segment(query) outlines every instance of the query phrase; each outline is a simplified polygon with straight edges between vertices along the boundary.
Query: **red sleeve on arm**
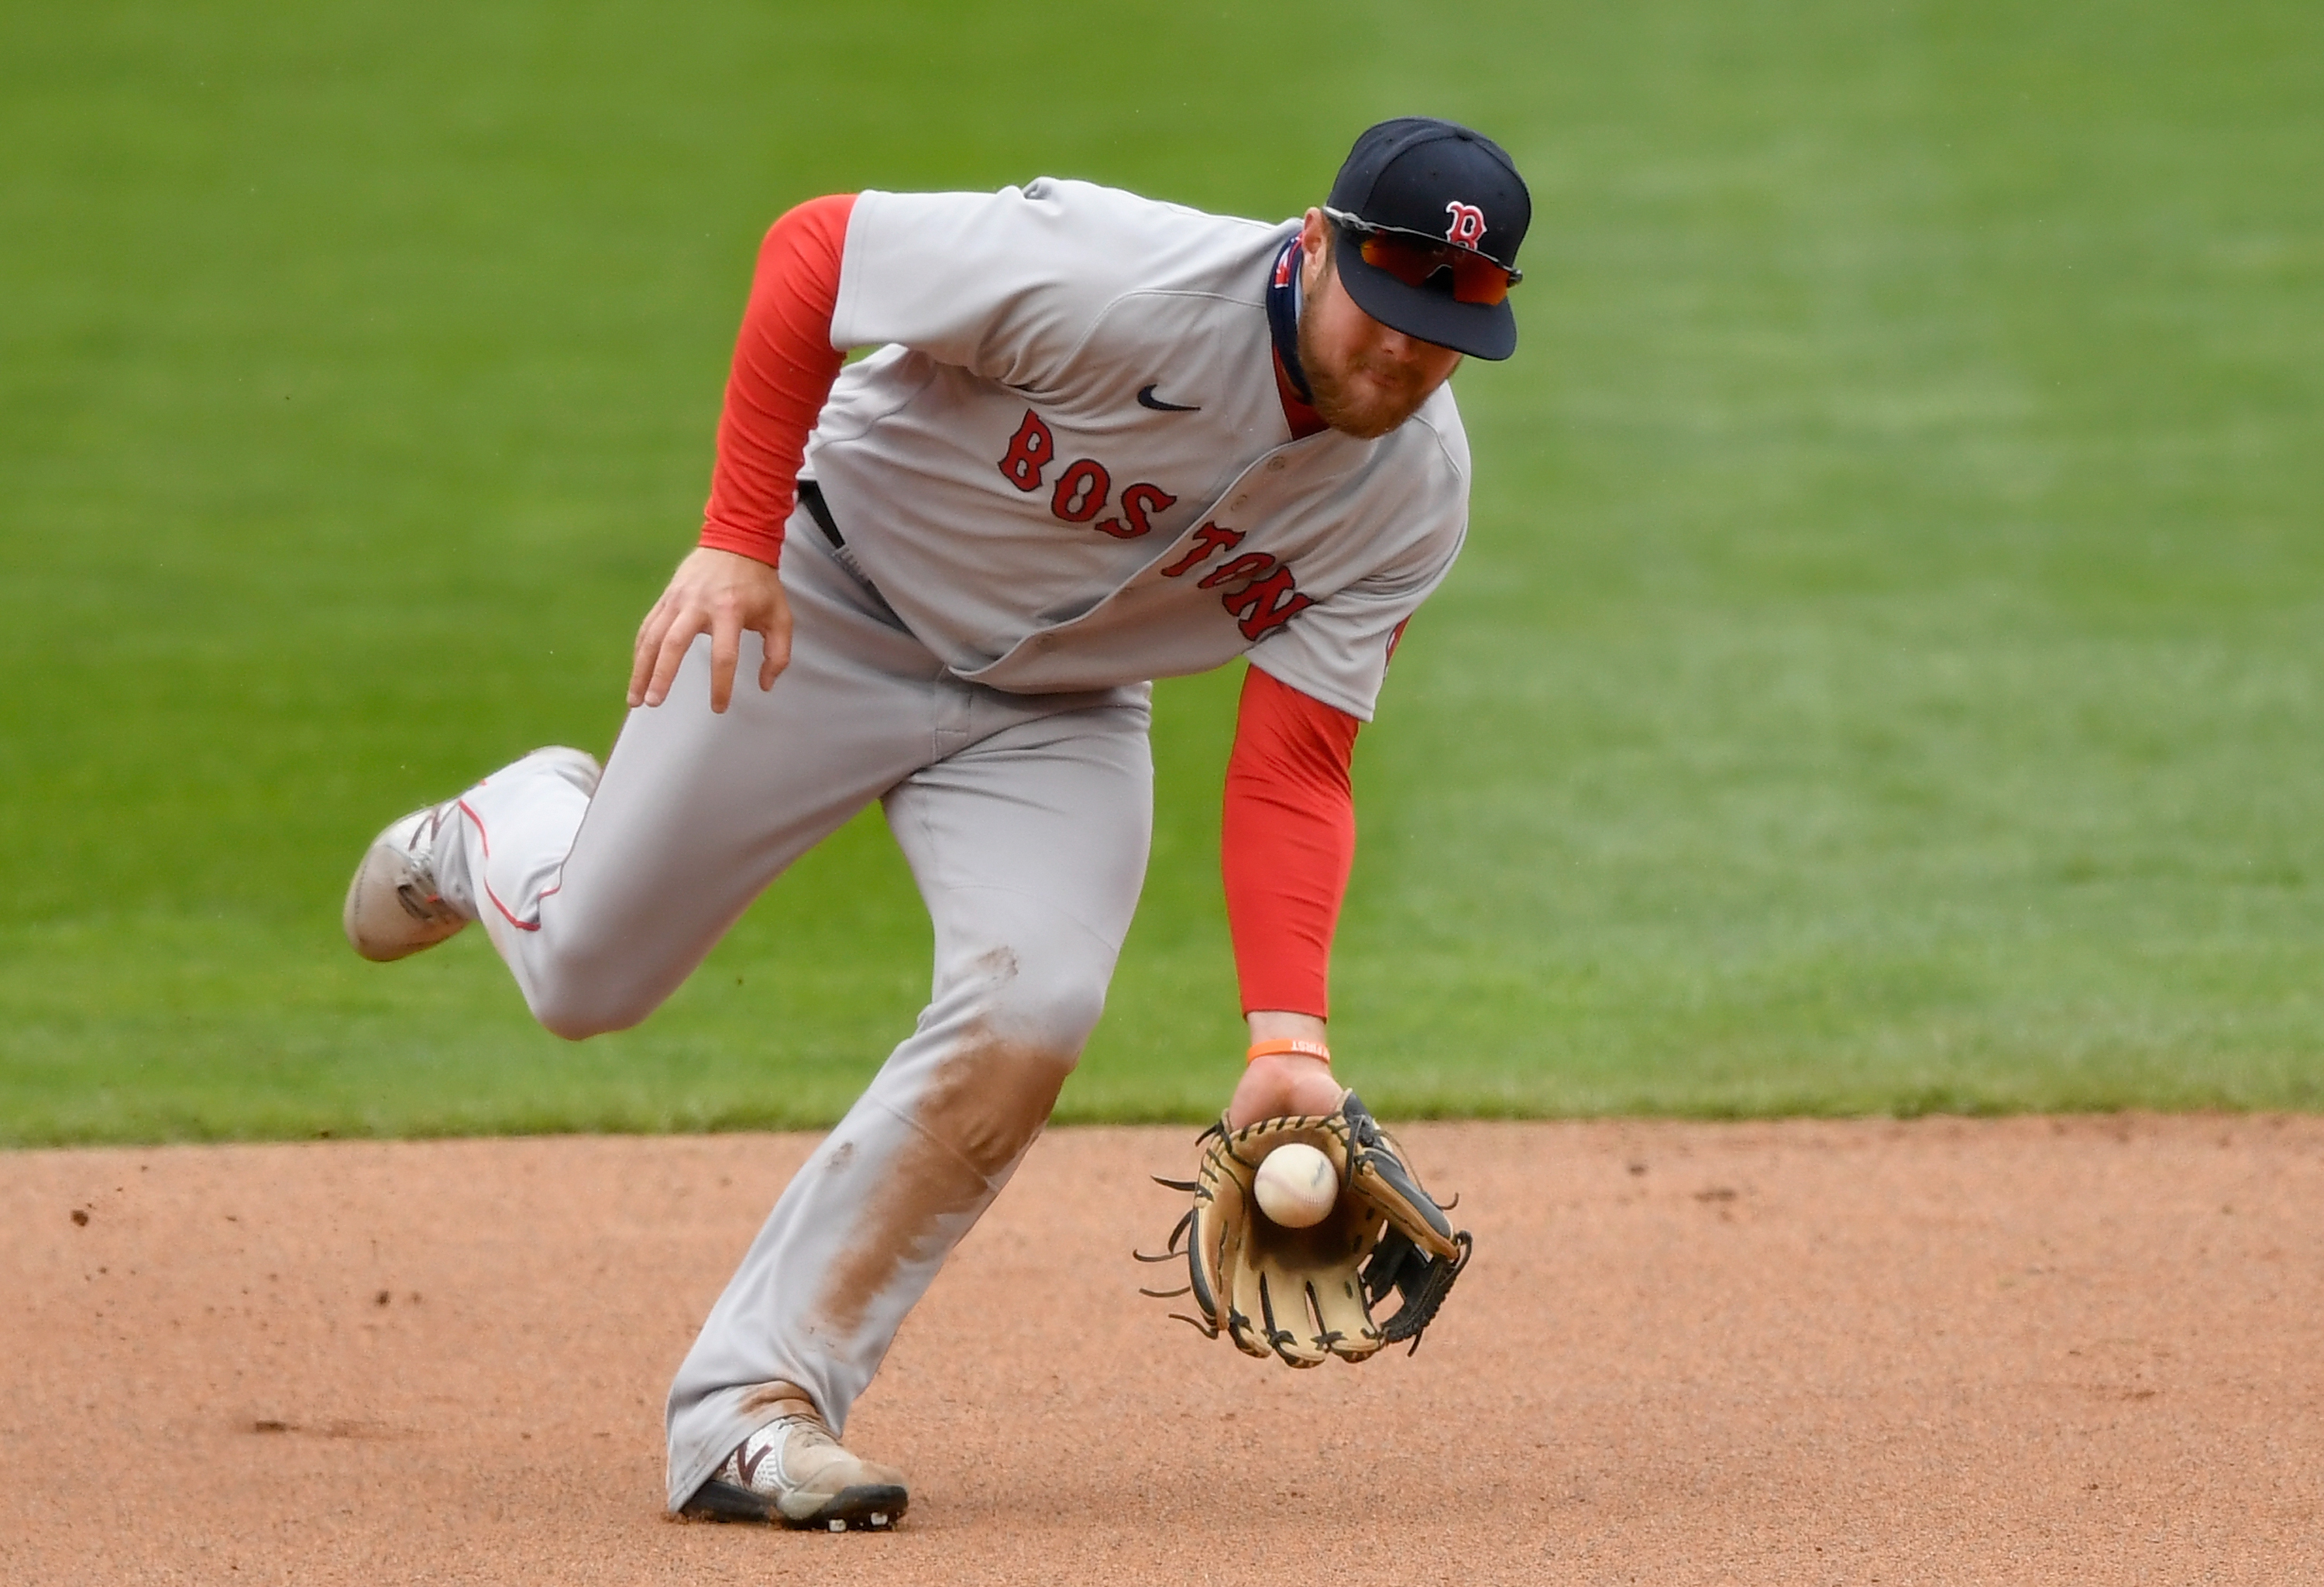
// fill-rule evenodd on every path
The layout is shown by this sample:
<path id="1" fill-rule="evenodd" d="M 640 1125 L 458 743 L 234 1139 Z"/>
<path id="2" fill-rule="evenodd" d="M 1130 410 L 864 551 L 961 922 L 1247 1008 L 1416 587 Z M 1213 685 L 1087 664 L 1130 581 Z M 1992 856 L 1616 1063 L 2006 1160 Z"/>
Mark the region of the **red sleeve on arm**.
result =
<path id="1" fill-rule="evenodd" d="M 1226 900 L 1244 1010 L 1279 1010 L 1328 1017 L 1328 956 L 1354 854 L 1355 822 L 1350 765 L 1360 721 L 1252 668 L 1247 672 L 1240 699 L 1236 736 L 1226 775 L 1222 852 Z"/>
<path id="2" fill-rule="evenodd" d="M 853 194 L 815 198 L 787 212 L 768 232 L 760 252 L 752 289 L 737 343 L 718 433 L 717 456 L 700 544 L 742 554 L 772 565 L 779 561 L 784 527 L 795 506 L 796 484 L 807 438 L 844 359 L 829 343 L 847 226 L 855 199 Z"/>

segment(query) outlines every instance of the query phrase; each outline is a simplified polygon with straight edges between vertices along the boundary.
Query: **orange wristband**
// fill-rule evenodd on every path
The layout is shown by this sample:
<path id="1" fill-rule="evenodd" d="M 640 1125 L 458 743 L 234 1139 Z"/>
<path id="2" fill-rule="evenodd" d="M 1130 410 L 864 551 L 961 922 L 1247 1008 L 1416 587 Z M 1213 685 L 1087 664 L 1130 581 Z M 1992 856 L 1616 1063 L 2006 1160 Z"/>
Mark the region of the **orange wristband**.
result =
<path id="1" fill-rule="evenodd" d="M 1263 1056 L 1284 1055 L 1297 1055 L 1314 1057 L 1329 1066 L 1331 1059 L 1330 1050 L 1324 1043 L 1312 1039 L 1282 1038 L 1255 1042 L 1247 1051 L 1246 1065 Z"/>

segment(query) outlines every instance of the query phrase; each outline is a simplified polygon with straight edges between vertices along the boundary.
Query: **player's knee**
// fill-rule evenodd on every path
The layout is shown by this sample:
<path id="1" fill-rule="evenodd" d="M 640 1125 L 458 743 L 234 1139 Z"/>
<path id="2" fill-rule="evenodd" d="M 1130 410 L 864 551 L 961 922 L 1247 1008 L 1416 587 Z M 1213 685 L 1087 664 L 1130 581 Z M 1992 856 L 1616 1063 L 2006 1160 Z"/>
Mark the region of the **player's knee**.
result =
<path id="1" fill-rule="evenodd" d="M 1102 1016 L 1111 964 L 1101 965 L 1067 959 L 1045 964 L 1028 964 L 991 990 L 986 1001 L 986 1022 L 1058 1066 L 1060 1079 L 1076 1065 L 1080 1053 Z"/>
<path id="2" fill-rule="evenodd" d="M 543 1028 L 562 1038 L 576 1040 L 630 1029 L 641 1022 L 665 1001 L 680 979 L 665 961 L 639 952 L 637 944 L 613 933 L 579 931 L 568 921 L 525 939 L 509 959 L 531 1014 Z"/>
<path id="3" fill-rule="evenodd" d="M 612 980 L 567 975 L 547 979 L 525 988 L 528 1006 L 538 1022 L 552 1034 L 571 1041 L 632 1028 L 642 1021 L 660 1000 L 637 997 L 632 990 Z"/>

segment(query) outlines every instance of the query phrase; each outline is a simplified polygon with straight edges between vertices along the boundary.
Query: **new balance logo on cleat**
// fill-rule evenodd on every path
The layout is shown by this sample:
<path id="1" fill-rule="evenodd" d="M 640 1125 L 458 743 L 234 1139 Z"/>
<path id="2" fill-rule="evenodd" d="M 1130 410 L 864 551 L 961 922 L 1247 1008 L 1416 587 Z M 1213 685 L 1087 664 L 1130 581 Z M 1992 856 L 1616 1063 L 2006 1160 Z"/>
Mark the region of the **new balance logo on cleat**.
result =
<path id="1" fill-rule="evenodd" d="M 894 1469 L 860 1459 L 839 1444 L 810 1402 L 787 1389 L 779 1403 L 790 1408 L 740 1444 L 681 1508 L 681 1514 L 706 1519 L 772 1522 L 795 1527 L 832 1531 L 892 1529 L 909 1504 L 904 1475 Z"/>

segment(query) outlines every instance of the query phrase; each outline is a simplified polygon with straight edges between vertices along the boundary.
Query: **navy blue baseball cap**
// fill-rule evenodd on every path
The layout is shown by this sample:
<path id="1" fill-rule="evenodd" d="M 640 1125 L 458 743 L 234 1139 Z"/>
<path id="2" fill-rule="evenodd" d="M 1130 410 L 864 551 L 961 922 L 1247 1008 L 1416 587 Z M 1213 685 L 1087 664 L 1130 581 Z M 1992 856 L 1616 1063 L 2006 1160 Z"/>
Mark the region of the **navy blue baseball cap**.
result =
<path id="1" fill-rule="evenodd" d="M 1508 153 L 1494 142 L 1459 124 L 1430 117 L 1402 117 L 1377 124 L 1360 134 L 1334 181 L 1323 210 L 1338 233 L 1334 253 L 1339 279 L 1355 302 L 1376 319 L 1408 336 L 1488 360 L 1506 359 L 1515 351 L 1517 328 L 1506 292 L 1521 278 L 1515 261 L 1530 220 L 1530 193 Z"/>

